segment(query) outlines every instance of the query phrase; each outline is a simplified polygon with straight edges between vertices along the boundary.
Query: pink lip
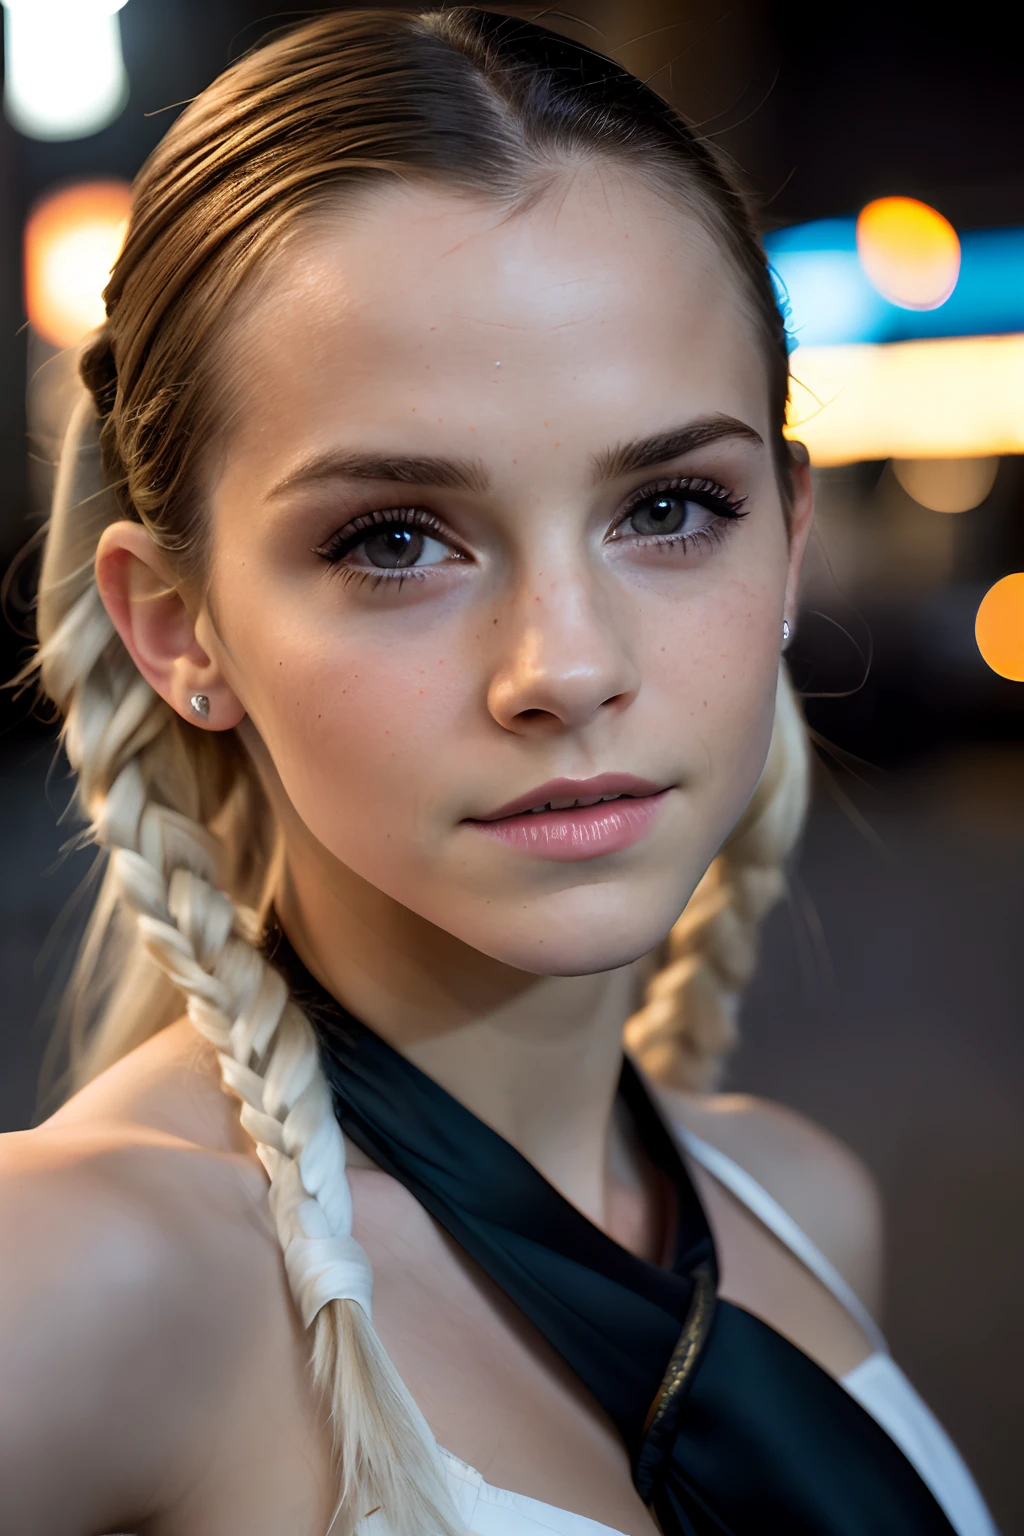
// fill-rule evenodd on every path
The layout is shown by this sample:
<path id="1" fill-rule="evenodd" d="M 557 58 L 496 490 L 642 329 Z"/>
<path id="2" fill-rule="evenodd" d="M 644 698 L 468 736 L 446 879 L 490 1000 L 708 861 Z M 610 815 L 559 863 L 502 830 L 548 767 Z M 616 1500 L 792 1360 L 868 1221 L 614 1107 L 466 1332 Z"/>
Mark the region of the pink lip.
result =
<path id="1" fill-rule="evenodd" d="M 494 811 L 474 820 L 488 822 L 515 816 L 556 799 L 578 800 L 583 798 L 617 795 L 640 797 L 658 794 L 665 786 L 629 774 L 608 772 L 586 780 L 559 778 L 548 781 L 506 803 Z"/>
<path id="2" fill-rule="evenodd" d="M 554 779 L 507 804 L 486 818 L 468 820 L 467 824 L 526 853 L 551 860 L 568 862 L 598 857 L 628 848 L 645 836 L 659 812 L 669 790 L 627 774 L 604 774 L 589 780 Z M 533 813 L 529 808 L 556 799 L 579 799 L 609 795 L 626 795 L 632 797 L 590 805 Z"/>

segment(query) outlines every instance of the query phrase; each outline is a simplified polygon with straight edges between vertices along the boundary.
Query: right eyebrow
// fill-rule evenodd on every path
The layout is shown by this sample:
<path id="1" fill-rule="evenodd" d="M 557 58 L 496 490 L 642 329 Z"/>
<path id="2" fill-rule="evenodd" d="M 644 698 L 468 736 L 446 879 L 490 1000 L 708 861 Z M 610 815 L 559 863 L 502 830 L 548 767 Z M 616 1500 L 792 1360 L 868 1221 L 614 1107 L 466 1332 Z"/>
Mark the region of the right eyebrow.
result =
<path id="1" fill-rule="evenodd" d="M 468 491 L 482 494 L 488 489 L 489 479 L 480 461 L 448 459 L 430 456 L 410 456 L 394 453 L 374 453 L 359 451 L 332 450 L 310 458 L 276 483 L 267 494 L 267 500 L 276 499 L 298 486 L 334 479 L 362 481 L 385 481 Z"/>

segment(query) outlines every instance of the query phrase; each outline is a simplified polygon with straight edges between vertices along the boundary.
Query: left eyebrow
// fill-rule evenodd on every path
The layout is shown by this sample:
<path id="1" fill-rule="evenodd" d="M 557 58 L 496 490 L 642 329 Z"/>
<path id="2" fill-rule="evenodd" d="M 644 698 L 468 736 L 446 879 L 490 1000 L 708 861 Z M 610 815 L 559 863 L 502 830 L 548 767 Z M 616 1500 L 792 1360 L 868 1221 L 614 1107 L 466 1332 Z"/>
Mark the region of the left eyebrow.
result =
<path id="1" fill-rule="evenodd" d="M 593 459 L 593 484 L 597 484 L 655 466 L 717 441 L 730 438 L 739 438 L 763 447 L 763 439 L 755 429 L 736 418 L 718 414 L 697 419 L 682 426 L 647 438 L 630 440 L 605 451 Z"/>

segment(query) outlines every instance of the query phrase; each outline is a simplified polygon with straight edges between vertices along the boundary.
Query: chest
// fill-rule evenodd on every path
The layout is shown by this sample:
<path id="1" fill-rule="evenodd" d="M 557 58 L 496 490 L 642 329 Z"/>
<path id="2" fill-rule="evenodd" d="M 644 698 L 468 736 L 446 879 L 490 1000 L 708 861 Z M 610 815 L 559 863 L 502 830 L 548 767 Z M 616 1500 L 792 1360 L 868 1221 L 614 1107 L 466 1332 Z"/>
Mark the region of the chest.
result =
<path id="1" fill-rule="evenodd" d="M 374 1323 L 383 1344 L 441 1445 L 482 1474 L 486 1482 L 587 1517 L 628 1536 L 650 1536 L 656 1528 L 632 1486 L 628 1457 L 614 1428 L 555 1352 L 490 1281 L 435 1224 L 407 1191 L 377 1172 L 353 1171 L 354 1233 L 369 1255 L 375 1274 Z M 308 1363 L 310 1341 L 295 1318 L 276 1240 L 270 1231 L 253 1234 L 253 1277 L 265 1290 L 266 1302 L 229 1394 L 217 1443 L 204 1447 L 201 1462 L 174 1509 L 146 1528 L 148 1536 L 212 1536 L 237 1527 L 251 1536 L 323 1536 L 335 1507 L 327 1435 L 312 1389 Z M 699 1171 L 694 1175 L 718 1245 L 724 1294 L 784 1332 L 834 1374 L 843 1374 L 868 1351 L 839 1304 L 729 1196 Z"/>

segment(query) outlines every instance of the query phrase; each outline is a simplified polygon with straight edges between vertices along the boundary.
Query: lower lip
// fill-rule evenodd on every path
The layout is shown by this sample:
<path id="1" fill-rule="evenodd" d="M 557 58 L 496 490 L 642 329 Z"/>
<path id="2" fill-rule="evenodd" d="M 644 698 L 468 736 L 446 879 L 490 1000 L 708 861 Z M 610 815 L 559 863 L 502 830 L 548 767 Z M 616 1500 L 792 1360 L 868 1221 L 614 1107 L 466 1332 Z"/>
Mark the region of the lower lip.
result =
<path id="1" fill-rule="evenodd" d="M 658 815 L 669 791 L 665 790 L 654 795 L 603 802 L 587 807 L 522 814 L 493 821 L 470 821 L 467 825 L 522 852 L 553 861 L 566 862 L 587 860 L 624 850 L 636 844 L 647 834 Z"/>

